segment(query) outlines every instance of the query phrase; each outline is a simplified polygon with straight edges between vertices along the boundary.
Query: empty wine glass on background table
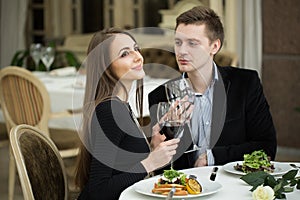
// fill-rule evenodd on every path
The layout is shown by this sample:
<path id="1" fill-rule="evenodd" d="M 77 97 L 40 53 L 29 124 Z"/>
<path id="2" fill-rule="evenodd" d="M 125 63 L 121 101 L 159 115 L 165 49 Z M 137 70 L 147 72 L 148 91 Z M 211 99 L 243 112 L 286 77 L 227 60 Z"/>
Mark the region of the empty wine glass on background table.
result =
<path id="1" fill-rule="evenodd" d="M 55 55 L 55 49 L 53 47 L 47 46 L 49 47 L 45 47 L 42 49 L 41 58 L 41 59 L 45 66 L 47 71 L 49 72 L 50 71 L 50 67 L 54 61 Z"/>
<path id="2" fill-rule="evenodd" d="M 39 67 L 39 62 L 41 58 L 42 48 L 42 44 L 38 43 L 34 43 L 30 45 L 30 55 L 32 58 L 35 64 L 36 71 L 38 71 Z"/>

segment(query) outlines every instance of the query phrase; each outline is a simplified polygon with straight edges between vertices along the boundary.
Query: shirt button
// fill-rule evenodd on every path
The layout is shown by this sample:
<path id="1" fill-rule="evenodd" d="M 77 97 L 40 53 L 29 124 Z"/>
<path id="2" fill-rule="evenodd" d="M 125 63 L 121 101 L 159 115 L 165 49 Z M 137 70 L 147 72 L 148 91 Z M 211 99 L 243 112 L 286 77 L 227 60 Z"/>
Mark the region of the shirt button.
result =
<path id="1" fill-rule="evenodd" d="M 208 121 L 204 124 L 209 125 L 211 123 Z"/>

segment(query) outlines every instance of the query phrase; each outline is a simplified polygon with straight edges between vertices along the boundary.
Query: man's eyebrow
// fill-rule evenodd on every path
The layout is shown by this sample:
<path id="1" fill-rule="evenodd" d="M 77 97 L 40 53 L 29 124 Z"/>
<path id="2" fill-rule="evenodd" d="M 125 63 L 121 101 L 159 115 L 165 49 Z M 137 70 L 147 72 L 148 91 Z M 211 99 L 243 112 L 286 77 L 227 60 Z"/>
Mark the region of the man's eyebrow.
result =
<path id="1" fill-rule="evenodd" d="M 199 39 L 195 38 L 186 38 L 182 39 L 182 38 L 175 37 L 174 40 L 183 40 L 192 41 L 201 42 Z"/>

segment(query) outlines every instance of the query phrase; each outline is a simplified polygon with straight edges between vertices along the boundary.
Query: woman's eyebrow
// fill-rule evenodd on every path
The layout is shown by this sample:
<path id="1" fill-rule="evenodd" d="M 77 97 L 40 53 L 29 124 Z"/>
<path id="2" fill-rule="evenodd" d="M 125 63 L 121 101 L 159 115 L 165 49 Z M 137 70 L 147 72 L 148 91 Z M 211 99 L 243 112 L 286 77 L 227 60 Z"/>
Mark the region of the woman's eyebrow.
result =
<path id="1" fill-rule="evenodd" d="M 128 47 L 123 47 L 125 48 L 120 49 L 118 54 L 120 54 L 123 50 L 127 50 L 131 48 Z"/>

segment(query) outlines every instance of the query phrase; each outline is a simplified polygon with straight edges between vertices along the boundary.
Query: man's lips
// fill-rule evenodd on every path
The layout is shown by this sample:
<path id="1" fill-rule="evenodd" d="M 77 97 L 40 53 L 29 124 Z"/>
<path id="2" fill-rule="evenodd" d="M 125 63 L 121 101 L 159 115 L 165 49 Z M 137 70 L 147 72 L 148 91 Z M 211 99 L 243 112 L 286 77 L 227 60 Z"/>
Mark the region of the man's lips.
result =
<path id="1" fill-rule="evenodd" d="M 189 61 L 184 59 L 178 59 L 178 61 L 181 65 L 185 65 L 189 63 Z"/>

